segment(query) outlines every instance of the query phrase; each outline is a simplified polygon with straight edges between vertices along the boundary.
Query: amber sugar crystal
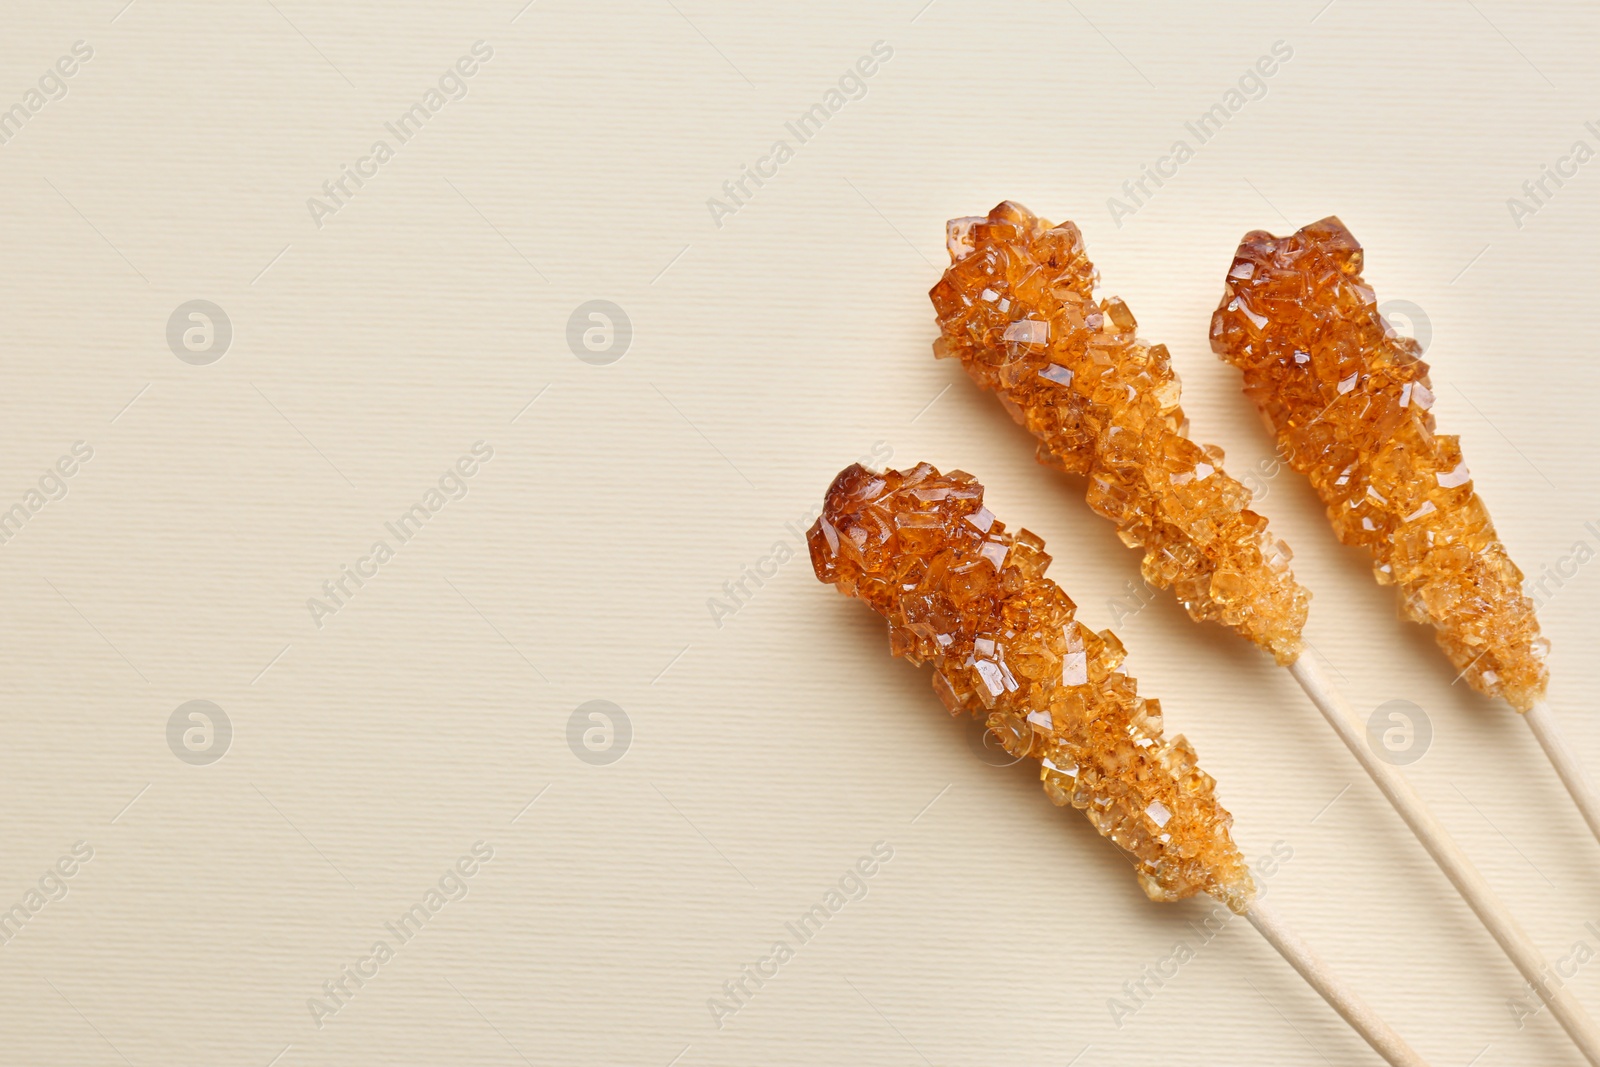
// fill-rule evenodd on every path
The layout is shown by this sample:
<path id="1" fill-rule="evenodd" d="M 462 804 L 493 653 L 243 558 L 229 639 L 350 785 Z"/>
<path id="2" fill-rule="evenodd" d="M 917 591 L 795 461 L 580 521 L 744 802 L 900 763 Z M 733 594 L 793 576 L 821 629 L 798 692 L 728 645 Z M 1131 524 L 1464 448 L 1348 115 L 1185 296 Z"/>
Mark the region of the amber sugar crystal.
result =
<path id="1" fill-rule="evenodd" d="M 1311 480 L 1341 541 L 1370 550 L 1379 583 L 1398 585 L 1403 616 L 1435 627 L 1438 644 L 1473 687 L 1526 712 L 1545 692 L 1547 641 L 1541 637 L 1532 601 L 1522 593 L 1522 575 L 1499 540 L 1484 504 L 1475 492 L 1456 437 L 1436 433 L 1428 368 L 1415 341 L 1397 334 L 1378 312 L 1374 292 L 1362 281 L 1362 248 L 1339 220 L 1329 217 L 1282 239 L 1258 230 L 1245 235 L 1228 273 L 1225 292 L 1211 324 L 1213 350 L 1243 371 L 1246 392 L 1271 424 L 1287 462 Z"/>
<path id="2" fill-rule="evenodd" d="M 1037 438 L 1039 461 L 1088 479 L 1087 501 L 1094 510 L 1116 522 L 1123 542 L 1144 549 L 1143 578 L 1157 588 L 1172 588 L 1193 619 L 1218 621 L 1233 628 L 1287 664 L 1299 655 L 1310 594 L 1293 579 L 1288 547 L 1268 530 L 1266 519 L 1247 507 L 1252 493 L 1222 470 L 1222 450 L 1190 440 L 1180 402 L 1181 387 L 1164 346 L 1139 339 L 1134 316 L 1120 299 L 1094 297 L 1095 271 L 1074 223 L 1054 225 L 1007 201 L 983 217 L 961 218 L 947 224 L 951 265 L 930 292 L 942 335 L 933 347 L 937 356 L 958 358 L 977 384 L 996 393 L 1007 411 Z"/>
<path id="3" fill-rule="evenodd" d="M 1053 802 L 1083 810 L 1097 830 L 1131 855 L 1142 887 L 1153 900 L 1171 901 L 1206 892 L 1242 913 L 1255 892 L 1246 867 L 1229 833 L 1233 818 L 1216 799 L 1213 779 L 1199 768 L 1194 748 L 1181 736 L 1165 738 L 1159 702 L 1139 697 L 1134 679 L 1121 672 L 1124 648 L 1109 630 L 1096 634 L 1074 620 L 1075 604 L 1044 573 L 1050 561 L 1041 538 L 1024 529 L 1013 534 L 983 506 L 983 486 L 960 470 L 942 474 L 928 464 L 875 475 L 858 464 L 841 471 L 828 490 L 822 515 L 808 533 L 809 549 L 817 578 L 863 600 L 887 619 L 891 651 L 917 664 L 932 663 L 934 689 L 952 714 L 976 713 L 1011 755 L 1039 760 L 1044 790 Z"/>

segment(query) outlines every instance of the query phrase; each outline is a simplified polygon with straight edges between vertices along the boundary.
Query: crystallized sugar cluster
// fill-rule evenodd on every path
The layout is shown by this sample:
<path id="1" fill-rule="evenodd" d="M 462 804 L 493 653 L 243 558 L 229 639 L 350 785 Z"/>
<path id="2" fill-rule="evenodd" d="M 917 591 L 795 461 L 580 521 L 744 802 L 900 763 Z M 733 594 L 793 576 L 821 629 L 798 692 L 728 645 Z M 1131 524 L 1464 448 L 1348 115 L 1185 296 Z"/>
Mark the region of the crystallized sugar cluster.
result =
<path id="1" fill-rule="evenodd" d="M 1255 890 L 1229 830 L 1233 819 L 1215 798 L 1213 779 L 1198 768 L 1195 751 L 1183 737 L 1164 738 L 1159 702 L 1139 697 L 1134 680 L 1122 672 L 1123 646 L 1109 630 L 1096 634 L 1074 621 L 1075 605 L 1044 572 L 1050 561 L 1041 539 L 1025 529 L 1013 534 L 983 506 L 983 486 L 959 470 L 943 475 L 929 465 L 875 475 L 858 464 L 841 471 L 829 489 L 821 517 L 809 531 L 809 548 L 817 578 L 865 601 L 888 620 L 891 649 L 898 656 L 935 666 L 934 689 L 952 713 L 975 712 L 1013 756 L 1039 759 L 1044 789 L 1054 803 L 1081 808 L 1098 831 L 1132 855 L 1143 890 L 1154 900 L 1169 901 L 1209 892 L 1238 913 L 1246 910 Z"/>
<path id="2" fill-rule="evenodd" d="M 1143 575 L 1152 586 L 1172 588 L 1193 619 L 1222 621 L 1288 664 L 1298 656 L 1310 595 L 1292 577 L 1289 548 L 1268 531 L 1266 519 L 1248 508 L 1251 492 L 1221 469 L 1222 451 L 1190 441 L 1179 402 L 1181 388 L 1164 347 L 1139 340 L 1133 315 L 1120 299 L 1094 299 L 1095 268 L 1085 255 L 1081 232 L 1070 221 L 1055 227 L 1014 203 L 1003 202 L 986 217 L 955 219 L 947 226 L 951 265 L 930 293 L 941 330 L 934 354 L 957 357 L 980 386 L 996 392 L 1007 411 L 1039 440 L 1039 461 L 1087 478 L 1089 506 L 1117 523 L 1124 543 L 1144 549 Z"/>
<path id="3" fill-rule="evenodd" d="M 1370 550 L 1378 582 L 1400 586 L 1402 615 L 1435 628 L 1438 643 L 1473 687 L 1526 712 L 1545 691 L 1547 641 L 1541 637 L 1532 602 L 1522 592 L 1522 575 L 1499 541 L 1485 506 L 1475 492 L 1456 437 L 1436 434 L 1428 370 L 1416 341 L 1396 334 L 1378 313 L 1374 292 L 1362 281 L 1362 248 L 1338 219 L 1329 217 L 1282 239 L 1258 230 L 1245 236 L 1228 273 L 1224 297 L 1211 322 L 1213 350 L 1244 371 L 1245 390 L 1269 421 L 1289 464 L 1312 480 L 1341 542 Z"/>

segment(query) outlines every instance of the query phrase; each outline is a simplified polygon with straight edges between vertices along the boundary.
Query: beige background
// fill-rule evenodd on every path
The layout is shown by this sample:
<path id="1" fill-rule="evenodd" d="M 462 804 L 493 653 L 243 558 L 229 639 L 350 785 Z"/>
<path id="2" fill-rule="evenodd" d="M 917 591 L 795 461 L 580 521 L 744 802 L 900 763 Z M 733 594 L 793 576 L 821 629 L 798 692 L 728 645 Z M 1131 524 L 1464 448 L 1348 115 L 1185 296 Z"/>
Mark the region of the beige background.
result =
<path id="1" fill-rule="evenodd" d="M 9 6 L 0 40 L 0 108 L 16 103 L 80 39 L 95 55 L 0 151 L 1 511 L 80 439 L 94 456 L 0 551 L 5 596 L 2 909 L 18 901 L 80 840 L 95 853 L 0 951 L 1 1060 L 22 1064 L 1057 1064 L 1369 1064 L 1377 1061 L 1247 928 L 1232 924 L 1118 1030 L 1107 1005 L 1210 910 L 1147 903 L 1112 848 L 1045 800 L 1028 774 L 986 767 L 864 609 L 818 585 L 797 557 L 718 627 L 706 602 L 793 533 L 839 467 L 872 451 L 974 471 L 1001 518 L 1044 534 L 1085 620 L 1104 627 L 1138 562 L 957 366 L 932 361 L 929 289 L 943 263 L 943 222 L 1009 197 L 1081 224 L 1107 284 L 1175 354 L 1197 436 L 1223 445 L 1240 476 L 1271 447 L 1205 333 L 1232 248 L 1247 228 L 1288 229 L 1336 211 L 1363 241 L 1379 296 L 1425 308 L 1441 424 L 1459 434 L 1506 542 L 1530 574 L 1597 536 L 1593 272 L 1600 163 L 1588 164 L 1518 229 L 1505 202 L 1600 119 L 1596 13 L 1578 4 L 1301 2 L 1228 5 L 872 3 L 417 4 L 105 0 Z M 1516 1025 L 1517 977 L 1286 676 L 1222 630 L 1195 628 L 1166 597 L 1119 625 L 1142 685 L 1198 747 L 1253 856 L 1282 841 L 1294 856 L 1268 883 L 1275 902 L 1437 1064 L 1578 1064 L 1548 1015 Z M 1304 482 L 1284 473 L 1262 501 L 1316 595 L 1310 634 L 1363 710 L 1400 698 L 1424 708 L 1435 737 L 1412 779 L 1553 959 L 1600 943 L 1599 852 L 1514 715 L 1469 693 L 1327 528 Z M 1576 747 L 1598 764 L 1595 569 L 1582 569 L 1541 612 L 1555 649 L 1553 697 Z M 1155 197 L 1116 227 L 1105 203 L 1280 39 L 1294 57 Z M 305 204 L 480 39 L 494 57 L 320 229 Z M 479 440 L 495 457 L 320 628 L 305 605 Z M 894 56 L 720 228 L 706 203 L 880 39 Z M 495 856 L 320 1029 L 307 1006 L 480 840 Z M 191 366 L 167 348 L 167 317 L 194 298 L 221 305 L 235 333 L 223 359 Z M 567 317 L 592 298 L 620 304 L 634 331 L 621 361 L 591 366 L 568 350 Z M 167 748 L 168 717 L 195 698 L 223 707 L 234 734 L 222 760 L 194 767 Z M 623 759 L 590 766 L 568 747 L 568 718 L 594 698 L 622 707 L 633 732 Z M 784 930 L 880 840 L 895 854 L 808 945 Z M 782 937 L 795 955 L 719 1030 L 706 1003 Z M 1575 987 L 1600 1012 L 1600 965 Z"/>

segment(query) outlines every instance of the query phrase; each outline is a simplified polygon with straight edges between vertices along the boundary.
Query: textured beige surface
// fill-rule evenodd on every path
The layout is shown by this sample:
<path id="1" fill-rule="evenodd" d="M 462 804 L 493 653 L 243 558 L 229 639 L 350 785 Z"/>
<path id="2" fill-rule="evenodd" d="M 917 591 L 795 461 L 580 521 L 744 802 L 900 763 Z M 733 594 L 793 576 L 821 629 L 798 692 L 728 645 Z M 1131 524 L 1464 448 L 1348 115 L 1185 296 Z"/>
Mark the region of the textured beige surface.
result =
<path id="1" fill-rule="evenodd" d="M 1247 228 L 1288 229 L 1336 211 L 1364 243 L 1379 296 L 1425 309 L 1443 428 L 1456 433 L 1513 555 L 1530 574 L 1600 540 L 1593 293 L 1600 163 L 1588 163 L 1519 221 L 1505 201 L 1595 130 L 1597 15 L 1577 5 L 1304 3 L 1229 6 L 874 4 L 414 4 L 104 2 L 11 6 L 0 41 L 0 107 L 10 107 L 81 39 L 94 54 L 0 149 L 4 511 L 80 440 L 94 453 L 0 550 L 4 587 L 1 908 L 63 885 L 0 948 L 4 1063 L 320 1065 L 477 1063 L 1283 1065 L 1377 1062 L 1243 923 L 1204 940 L 1205 905 L 1150 905 L 1112 849 L 1019 773 L 986 767 L 866 611 L 813 581 L 796 536 L 835 470 L 859 456 L 962 467 L 986 481 L 995 513 L 1044 534 L 1086 622 L 1110 626 L 1137 562 L 990 399 L 928 353 L 944 220 L 1011 198 L 1080 224 L 1108 286 L 1174 354 L 1195 428 L 1242 478 L 1271 445 L 1204 334 L 1231 252 Z M 1165 597 L 1119 622 L 1133 671 L 1216 776 L 1249 855 L 1292 854 L 1265 883 L 1276 905 L 1436 1064 L 1576 1064 L 1577 1057 L 1545 1014 L 1517 1025 L 1517 977 L 1284 674 L 1223 630 L 1197 628 Z M 1555 962 L 1584 942 L 1576 989 L 1600 1011 L 1599 851 L 1514 714 L 1473 696 L 1326 527 L 1308 487 L 1287 472 L 1263 483 L 1266 510 L 1315 593 L 1309 635 L 1363 709 L 1408 699 L 1426 711 L 1434 741 L 1411 777 Z M 1596 569 L 1581 566 L 1541 611 L 1554 645 L 1552 696 L 1576 747 L 1599 765 Z M 1119 228 L 1106 205 L 1279 40 L 1293 56 Z M 319 228 L 306 206 L 481 39 L 493 56 Z M 596 298 L 625 308 L 634 337 L 620 362 L 591 366 L 568 350 L 567 317 Z M 221 360 L 194 366 L 168 350 L 168 316 L 196 298 L 224 308 L 234 336 Z M 214 701 L 233 725 L 225 757 L 191 766 L 168 749 L 168 717 L 188 700 Z M 632 725 L 624 758 L 594 766 L 568 747 L 568 718 L 587 700 L 614 701 Z M 385 531 L 482 440 L 494 453 L 405 545 Z M 805 144 L 785 130 L 881 40 L 893 53 Z M 808 942 L 787 930 L 879 844 L 892 855 Z M 395 553 L 318 628 L 306 602 L 387 536 Z M 792 145 L 773 177 L 717 226 L 706 202 L 784 138 Z M 792 952 L 719 1029 L 707 1003 L 781 939 Z M 1181 943 L 1194 955 L 1118 1028 L 1109 1003 Z M 382 941 L 389 957 L 318 1027 L 307 1002 Z M 777 572 L 718 627 L 707 603 L 748 564 Z M 443 881 L 438 910 L 404 943 L 386 928 Z M 93 857 L 59 883 L 45 874 L 80 841 Z"/>

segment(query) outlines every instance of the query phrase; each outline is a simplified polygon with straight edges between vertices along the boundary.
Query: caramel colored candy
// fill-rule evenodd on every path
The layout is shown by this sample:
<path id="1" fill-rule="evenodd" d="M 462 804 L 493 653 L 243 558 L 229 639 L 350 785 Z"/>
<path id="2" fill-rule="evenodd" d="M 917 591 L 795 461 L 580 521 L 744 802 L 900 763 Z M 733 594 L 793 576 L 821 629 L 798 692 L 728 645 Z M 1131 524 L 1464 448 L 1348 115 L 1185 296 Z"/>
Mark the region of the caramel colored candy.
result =
<path id="1" fill-rule="evenodd" d="M 1139 697 L 1134 679 L 1119 671 L 1125 650 L 1112 632 L 1093 633 L 1074 620 L 1075 604 L 1044 573 L 1050 561 L 1040 538 L 1024 529 L 1013 534 L 983 506 L 983 487 L 968 474 L 920 466 L 876 475 L 855 464 L 842 471 L 829 488 L 821 517 L 808 532 L 810 555 L 818 579 L 866 602 L 887 619 L 891 651 L 917 664 L 932 663 L 934 689 L 951 712 L 982 715 L 987 727 L 1014 757 L 1038 759 L 1045 792 L 1054 803 L 1082 809 L 1096 829 L 1131 855 L 1143 890 L 1155 901 L 1172 901 L 1207 892 L 1242 914 L 1254 896 L 1253 883 L 1229 831 L 1233 819 L 1215 798 L 1213 779 L 1198 768 L 1195 751 L 1182 736 L 1165 739 L 1159 702 Z"/>
<path id="2" fill-rule="evenodd" d="M 1432 626 L 1446 655 L 1474 688 L 1526 711 L 1545 694 L 1548 642 L 1541 636 L 1532 601 L 1522 593 L 1522 574 L 1508 556 L 1472 483 L 1456 437 L 1436 434 L 1428 369 L 1416 341 L 1396 334 L 1378 313 L 1374 293 L 1362 280 L 1362 248 L 1338 219 L 1330 217 L 1281 239 L 1259 230 L 1245 235 L 1228 273 L 1225 293 L 1210 326 L 1213 350 L 1244 372 L 1245 390 L 1275 430 L 1281 451 L 1293 468 L 1310 478 L 1341 541 L 1370 550 L 1378 582 L 1400 587 L 1402 616 Z"/>
<path id="3" fill-rule="evenodd" d="M 1094 299 L 1095 269 L 1084 253 L 1082 235 L 1071 222 L 1053 226 L 1015 203 L 1005 201 L 984 217 L 956 219 L 947 224 L 951 265 L 930 292 L 941 331 L 934 355 L 958 357 L 978 385 L 995 392 L 1008 412 L 1038 439 L 1037 459 L 1066 472 L 1086 476 L 1088 504 L 1115 522 L 1126 545 L 1144 548 L 1143 578 L 1157 588 L 1171 588 L 1193 618 L 1229 625 L 1286 664 L 1298 657 L 1310 594 L 1292 577 L 1289 548 L 1269 532 L 1266 519 L 1248 508 L 1251 492 L 1221 469 L 1222 450 L 1190 440 L 1179 403 L 1181 387 L 1164 346 L 1147 344 L 1135 335 L 1136 320 L 1121 299 Z"/>

